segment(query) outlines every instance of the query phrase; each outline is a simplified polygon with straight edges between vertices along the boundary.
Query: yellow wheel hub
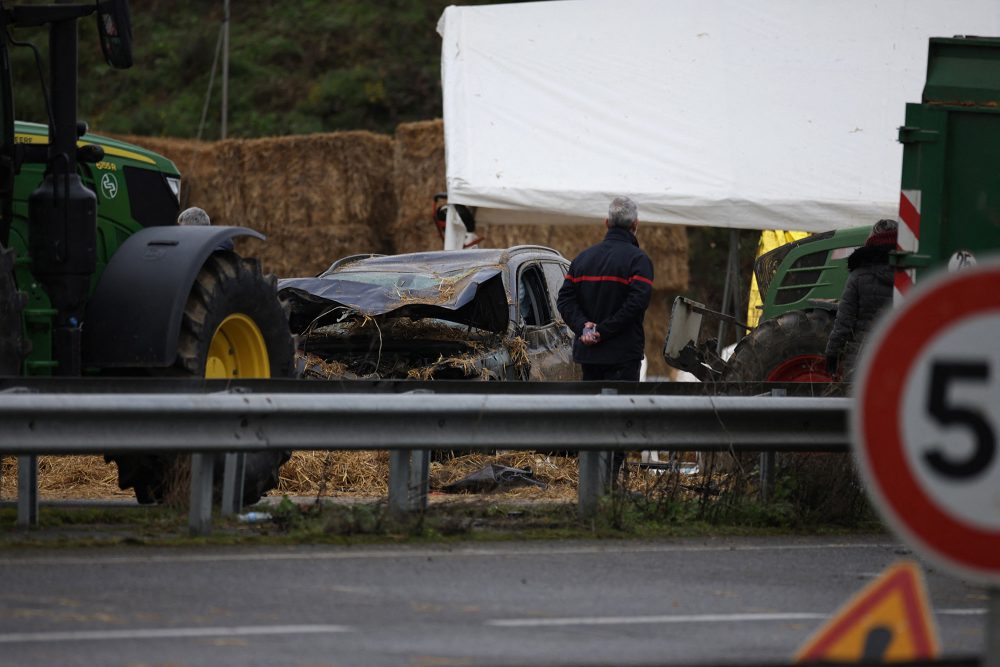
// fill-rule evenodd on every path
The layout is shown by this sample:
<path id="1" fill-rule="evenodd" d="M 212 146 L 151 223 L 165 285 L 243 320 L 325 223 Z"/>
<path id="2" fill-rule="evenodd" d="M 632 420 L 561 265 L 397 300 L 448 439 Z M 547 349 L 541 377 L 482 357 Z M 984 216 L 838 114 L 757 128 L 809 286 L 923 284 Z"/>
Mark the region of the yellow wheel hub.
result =
<path id="1" fill-rule="evenodd" d="M 240 313 L 234 313 L 226 317 L 216 330 L 210 344 L 204 377 L 211 379 L 250 378 L 270 378 L 270 365 L 266 343 L 260 329 L 252 319 Z"/>

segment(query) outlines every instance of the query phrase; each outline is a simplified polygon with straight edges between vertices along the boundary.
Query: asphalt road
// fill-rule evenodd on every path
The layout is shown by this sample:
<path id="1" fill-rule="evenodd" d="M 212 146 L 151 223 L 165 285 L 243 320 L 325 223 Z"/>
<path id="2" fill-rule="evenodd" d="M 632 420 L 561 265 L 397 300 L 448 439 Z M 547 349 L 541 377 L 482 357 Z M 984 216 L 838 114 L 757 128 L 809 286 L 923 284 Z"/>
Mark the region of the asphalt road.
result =
<path id="1" fill-rule="evenodd" d="M 657 542 L 546 542 L 453 546 L 320 547 L 151 550 L 132 548 L 0 552 L 0 666 L 63 665 L 196 666 L 364 666 L 720 664 L 788 663 L 799 644 L 854 592 L 907 552 L 886 535 L 881 537 L 712 539 Z M 984 642 L 986 596 L 981 590 L 924 567 L 944 653 L 951 655 L 979 654 Z"/>

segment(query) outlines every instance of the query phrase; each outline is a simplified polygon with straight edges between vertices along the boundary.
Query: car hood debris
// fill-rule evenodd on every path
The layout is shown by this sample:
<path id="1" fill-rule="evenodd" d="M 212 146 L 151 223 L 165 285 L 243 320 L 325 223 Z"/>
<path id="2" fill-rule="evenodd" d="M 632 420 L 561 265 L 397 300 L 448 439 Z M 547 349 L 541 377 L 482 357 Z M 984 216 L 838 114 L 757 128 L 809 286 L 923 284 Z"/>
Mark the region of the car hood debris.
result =
<path id="1" fill-rule="evenodd" d="M 382 316 L 417 319 L 435 318 L 470 326 L 495 333 L 504 333 L 509 320 L 501 267 L 472 267 L 389 263 L 379 266 L 368 262 L 357 269 L 346 268 L 337 272 L 316 277 L 279 280 L 279 296 L 291 306 L 290 323 L 294 331 L 301 331 L 320 320 L 338 321 L 351 314 L 371 317 Z"/>

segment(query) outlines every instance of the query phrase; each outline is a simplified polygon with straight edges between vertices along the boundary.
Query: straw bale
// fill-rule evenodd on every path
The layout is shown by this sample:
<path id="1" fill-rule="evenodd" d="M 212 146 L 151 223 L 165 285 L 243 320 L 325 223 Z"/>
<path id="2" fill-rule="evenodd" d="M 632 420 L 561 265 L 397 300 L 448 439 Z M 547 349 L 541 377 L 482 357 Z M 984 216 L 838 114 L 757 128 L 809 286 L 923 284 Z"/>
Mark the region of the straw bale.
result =
<path id="1" fill-rule="evenodd" d="M 333 261 L 347 255 L 366 252 L 387 253 L 393 250 L 387 239 L 396 210 L 392 179 L 393 139 L 387 136 L 359 131 L 260 139 L 205 142 L 160 138 L 120 137 L 173 159 L 182 174 L 182 206 L 196 205 L 206 210 L 215 224 L 247 226 L 268 236 L 265 245 L 247 238 L 237 242 L 239 252 L 258 257 L 267 271 L 283 276 L 315 275 Z"/>
<path id="2" fill-rule="evenodd" d="M 388 137 L 367 132 L 342 132 L 266 139 L 224 141 L 218 148 L 220 188 L 223 193 L 223 212 L 219 223 L 246 225 L 268 235 L 268 242 L 261 248 L 239 249 L 257 255 L 268 270 L 286 276 L 315 274 L 326 268 L 334 260 L 350 254 L 390 251 L 385 239 L 388 223 L 396 210 L 391 181 L 392 140 Z"/>
<path id="3" fill-rule="evenodd" d="M 396 128 L 393 157 L 393 177 L 397 207 L 397 213 L 390 227 L 393 252 L 402 253 L 437 250 L 442 247 L 441 238 L 431 218 L 433 195 L 446 190 L 443 124 L 441 120 L 434 120 L 401 124 Z"/>

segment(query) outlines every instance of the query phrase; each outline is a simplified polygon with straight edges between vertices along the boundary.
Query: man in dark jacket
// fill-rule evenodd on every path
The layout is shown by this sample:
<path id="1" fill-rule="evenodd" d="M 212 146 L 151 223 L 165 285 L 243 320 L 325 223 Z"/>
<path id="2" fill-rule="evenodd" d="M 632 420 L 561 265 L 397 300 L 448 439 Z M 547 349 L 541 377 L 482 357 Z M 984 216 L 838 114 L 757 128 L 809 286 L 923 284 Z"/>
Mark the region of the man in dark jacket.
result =
<path id="1" fill-rule="evenodd" d="M 854 251 L 848 258 L 849 275 L 840 300 L 834 325 L 826 347 L 827 372 L 834 377 L 842 366 L 845 379 L 850 379 L 859 349 L 869 333 L 878 314 L 892 303 L 894 271 L 889 264 L 889 253 L 896 249 L 898 224 L 894 220 L 884 219 L 875 224 L 864 246 Z"/>
<path id="2" fill-rule="evenodd" d="M 650 259 L 639 247 L 635 235 L 638 225 L 637 207 L 628 197 L 617 197 L 610 204 L 608 217 L 604 222 L 608 230 L 603 242 L 584 250 L 573 260 L 558 297 L 558 309 L 564 320 L 577 336 L 574 342 L 573 357 L 582 366 L 583 380 L 611 380 L 638 381 L 644 350 L 643 319 L 652 294 L 653 268 Z"/>

